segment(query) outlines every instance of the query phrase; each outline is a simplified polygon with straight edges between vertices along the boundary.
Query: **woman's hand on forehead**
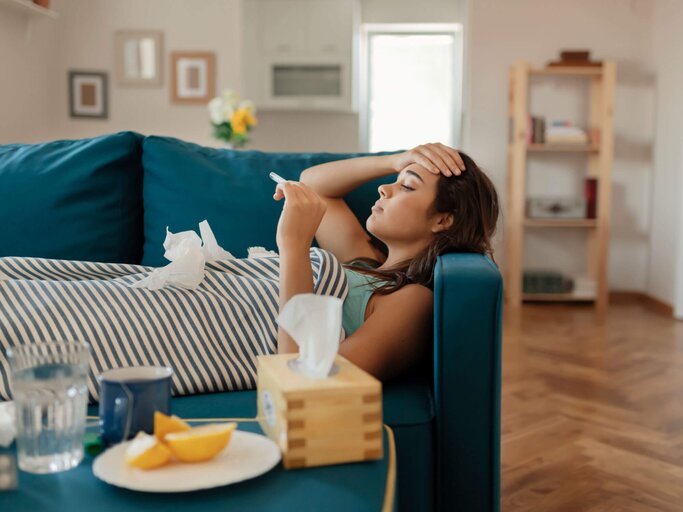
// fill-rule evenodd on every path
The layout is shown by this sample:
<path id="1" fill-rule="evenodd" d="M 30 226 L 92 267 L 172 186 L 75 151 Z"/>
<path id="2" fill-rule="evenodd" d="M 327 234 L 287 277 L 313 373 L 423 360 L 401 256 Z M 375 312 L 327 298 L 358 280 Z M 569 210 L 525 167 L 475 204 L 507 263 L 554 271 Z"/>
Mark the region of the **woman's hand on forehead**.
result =
<path id="1" fill-rule="evenodd" d="M 465 165 L 458 151 L 450 147 L 440 143 L 428 143 L 416 147 L 403 153 L 396 155 L 397 158 L 396 167 L 397 173 L 411 165 L 416 165 L 420 168 L 437 175 L 442 174 L 447 177 L 460 175 L 465 169 Z"/>

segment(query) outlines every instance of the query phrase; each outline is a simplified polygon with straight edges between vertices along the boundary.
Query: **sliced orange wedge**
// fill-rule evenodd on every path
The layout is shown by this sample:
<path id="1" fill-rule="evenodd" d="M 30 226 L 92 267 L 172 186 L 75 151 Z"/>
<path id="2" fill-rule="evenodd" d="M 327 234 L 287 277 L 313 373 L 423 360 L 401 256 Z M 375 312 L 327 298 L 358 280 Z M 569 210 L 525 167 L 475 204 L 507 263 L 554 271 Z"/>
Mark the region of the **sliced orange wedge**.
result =
<path id="1" fill-rule="evenodd" d="M 222 451 L 229 444 L 233 431 L 236 429 L 237 423 L 234 422 L 225 424 L 210 424 L 197 427 L 193 427 L 186 431 L 171 433 L 167 434 L 164 439 L 166 444 L 176 459 L 185 462 L 198 462 L 210 460 Z"/>
<path id="2" fill-rule="evenodd" d="M 127 448 L 125 455 L 125 459 L 128 464 L 133 467 L 145 470 L 157 468 L 166 464 L 171 459 L 171 452 L 167 446 L 160 442 L 156 437 L 143 432 L 139 432 Z"/>
<path id="3" fill-rule="evenodd" d="M 166 435 L 170 433 L 180 432 L 189 430 L 191 426 L 175 415 L 169 416 L 158 411 L 156 411 L 154 415 L 154 434 L 159 441 L 163 442 Z"/>

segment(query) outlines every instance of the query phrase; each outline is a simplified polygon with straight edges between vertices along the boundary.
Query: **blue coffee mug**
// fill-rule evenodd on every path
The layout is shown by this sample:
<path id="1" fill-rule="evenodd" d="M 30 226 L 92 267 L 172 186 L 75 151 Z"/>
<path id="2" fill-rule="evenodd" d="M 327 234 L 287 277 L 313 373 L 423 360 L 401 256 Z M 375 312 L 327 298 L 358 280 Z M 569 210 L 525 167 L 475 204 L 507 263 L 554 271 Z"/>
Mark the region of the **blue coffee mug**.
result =
<path id="1" fill-rule="evenodd" d="M 117 443 L 133 437 L 141 430 L 152 435 L 154 427 L 154 414 L 156 410 L 166 414 L 170 414 L 171 408 L 171 379 L 173 372 L 172 368 L 162 367 L 148 367 L 142 366 L 113 369 L 104 372 L 99 376 L 100 388 L 99 415 L 100 419 L 100 431 L 103 441 L 107 444 Z"/>

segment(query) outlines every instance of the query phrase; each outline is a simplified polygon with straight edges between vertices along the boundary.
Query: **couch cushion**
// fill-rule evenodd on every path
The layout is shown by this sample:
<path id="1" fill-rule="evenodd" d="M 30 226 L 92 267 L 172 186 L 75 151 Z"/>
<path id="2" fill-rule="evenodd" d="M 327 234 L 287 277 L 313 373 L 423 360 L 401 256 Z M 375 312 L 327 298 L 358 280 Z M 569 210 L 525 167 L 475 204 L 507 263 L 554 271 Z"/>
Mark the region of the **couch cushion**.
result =
<path id="1" fill-rule="evenodd" d="M 169 137 L 148 136 L 143 143 L 144 188 L 144 221 L 145 237 L 143 265 L 160 266 L 169 263 L 163 257 L 163 244 L 167 225 L 172 232 L 196 229 L 200 220 L 208 220 L 220 244 L 237 257 L 245 257 L 248 246 L 262 246 L 274 250 L 276 229 L 282 204 L 271 199 L 276 185 L 267 177 L 271 170 L 288 179 L 297 179 L 304 168 L 330 161 L 364 155 L 359 153 L 268 153 L 257 151 L 236 151 L 204 147 Z M 377 185 L 394 180 L 392 175 L 366 184 L 349 194 L 347 201 L 360 220 L 364 223 L 377 196 Z"/>
<path id="2" fill-rule="evenodd" d="M 141 258 L 142 234 L 142 200 L 141 135 L 131 132 L 123 132 L 89 139 L 65 140 L 35 144 L 12 144 L 0 146 L 0 216 L 3 234 L 0 238 L 0 256 L 27 256 L 62 259 L 128 263 L 139 263 Z"/>

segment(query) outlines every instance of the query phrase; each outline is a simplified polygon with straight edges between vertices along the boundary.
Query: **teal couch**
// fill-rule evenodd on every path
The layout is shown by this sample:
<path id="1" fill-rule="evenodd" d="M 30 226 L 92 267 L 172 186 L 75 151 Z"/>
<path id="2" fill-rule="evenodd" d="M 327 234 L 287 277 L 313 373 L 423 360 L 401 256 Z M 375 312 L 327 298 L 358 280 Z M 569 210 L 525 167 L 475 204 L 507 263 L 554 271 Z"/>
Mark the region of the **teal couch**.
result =
<path id="1" fill-rule="evenodd" d="M 172 231 L 196 229 L 199 221 L 208 219 L 219 243 L 238 257 L 245 257 L 249 245 L 275 249 L 275 232 L 281 204 L 272 200 L 273 184 L 266 175 L 272 170 L 289 179 L 296 179 L 302 170 L 318 163 L 361 155 L 321 153 L 269 153 L 206 148 L 171 138 L 123 132 L 89 139 L 0 146 L 0 256 L 25 256 L 164 265 L 162 244 L 166 226 Z M 384 420 L 395 432 L 398 457 L 398 503 L 400 511 L 499 511 L 500 365 L 502 306 L 502 278 L 497 266 L 484 255 L 452 253 L 439 257 L 435 270 L 433 355 L 422 370 L 383 385 Z M 218 403 L 233 416 L 247 417 L 256 415 L 254 390 L 173 399 L 178 403 L 195 402 L 198 408 L 209 410 Z M 362 223 L 376 198 L 378 184 L 394 179 L 390 177 L 363 186 L 345 198 Z"/>

